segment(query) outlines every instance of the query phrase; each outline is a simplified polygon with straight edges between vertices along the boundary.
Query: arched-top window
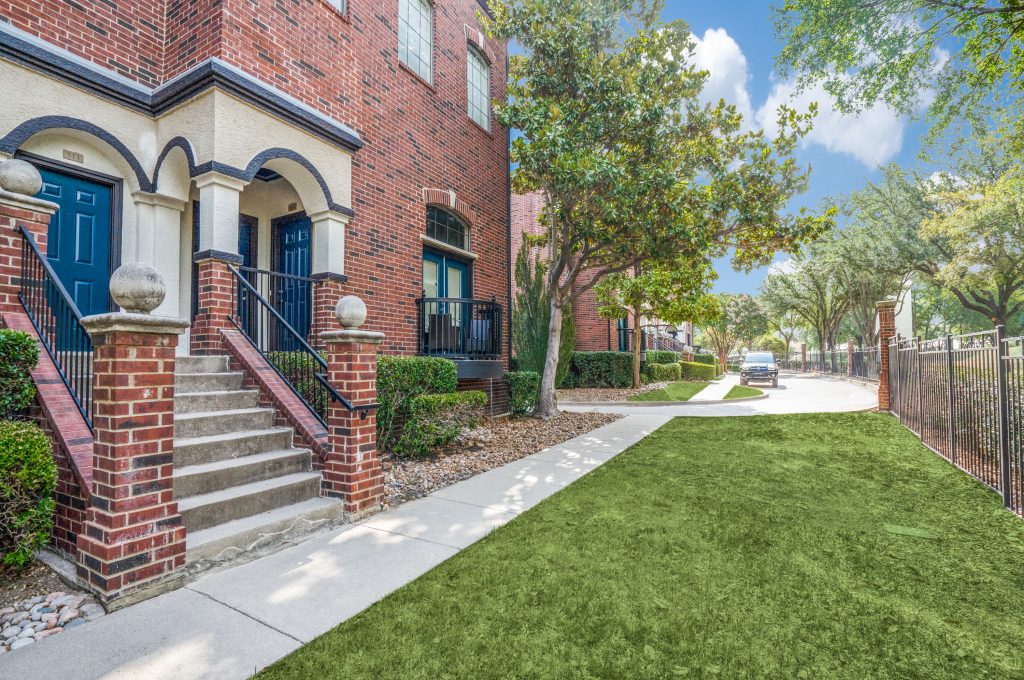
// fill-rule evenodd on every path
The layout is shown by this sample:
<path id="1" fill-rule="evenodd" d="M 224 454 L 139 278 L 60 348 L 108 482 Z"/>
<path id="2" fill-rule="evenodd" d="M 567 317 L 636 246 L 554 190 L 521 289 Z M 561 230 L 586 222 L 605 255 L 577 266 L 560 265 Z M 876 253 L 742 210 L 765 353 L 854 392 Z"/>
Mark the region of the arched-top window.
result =
<path id="1" fill-rule="evenodd" d="M 469 250 L 469 231 L 465 223 L 457 216 L 437 206 L 427 206 L 427 224 L 426 233 L 428 237 L 457 248 L 465 250 Z"/>

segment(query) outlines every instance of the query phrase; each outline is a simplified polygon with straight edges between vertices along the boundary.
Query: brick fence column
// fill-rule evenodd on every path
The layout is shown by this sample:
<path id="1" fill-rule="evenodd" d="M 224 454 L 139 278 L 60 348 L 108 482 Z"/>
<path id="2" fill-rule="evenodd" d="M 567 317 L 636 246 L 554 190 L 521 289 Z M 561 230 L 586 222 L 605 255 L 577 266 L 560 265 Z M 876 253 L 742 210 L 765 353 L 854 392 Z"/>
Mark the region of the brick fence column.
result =
<path id="1" fill-rule="evenodd" d="M 234 311 L 236 280 L 228 267 L 241 265 L 243 260 L 240 255 L 216 251 L 205 251 L 195 254 L 194 261 L 198 270 L 197 279 L 197 305 L 190 338 L 190 350 L 192 355 L 214 355 L 226 353 L 220 333 L 222 329 L 234 328 L 231 319 Z"/>
<path id="2" fill-rule="evenodd" d="M 800 347 L 801 357 L 801 372 L 807 372 L 807 351 L 805 343 L 801 343 Z"/>
<path id="3" fill-rule="evenodd" d="M 847 347 L 848 371 L 848 377 L 854 377 L 854 343 L 852 340 L 848 340 Z"/>
<path id="4" fill-rule="evenodd" d="M 334 399 L 330 399 L 328 411 L 328 438 L 329 456 L 323 468 L 323 495 L 342 499 L 347 513 L 355 517 L 373 512 L 381 507 L 384 491 L 384 477 L 377 451 L 375 410 L 351 411 Z M 376 384 L 377 352 L 384 337 L 383 333 L 358 330 L 365 319 L 366 307 L 358 297 L 349 296 L 337 301 L 336 317 L 343 329 L 320 334 L 325 346 L 329 382 L 338 393 L 349 400 L 354 407 L 374 405 L 377 399 Z"/>
<path id="5" fill-rule="evenodd" d="M 348 279 L 343 275 L 327 272 L 322 272 L 311 275 L 314 280 L 313 301 L 313 330 L 310 344 L 319 348 L 323 348 L 323 341 L 319 334 L 341 330 L 335 315 L 335 307 L 342 294 L 343 283 Z"/>
<path id="6" fill-rule="evenodd" d="M 0 236 L 0 311 L 21 311 L 21 306 L 18 300 L 18 293 L 21 287 L 22 237 L 19 227 L 29 232 L 43 255 L 47 253 L 47 239 L 50 219 L 57 209 L 57 204 L 32 197 L 41 190 L 42 180 L 37 170 L 30 163 L 17 159 L 0 161 Z"/>
<path id="7" fill-rule="evenodd" d="M 94 343 L 93 375 L 94 431 L 92 498 L 83 531 L 78 537 L 78 576 L 93 589 L 108 608 L 116 608 L 180 586 L 185 559 L 185 531 L 173 492 L 173 464 L 175 353 L 178 337 L 189 326 L 187 321 L 150 315 L 135 307 L 133 312 L 95 315 L 81 320 Z M 131 309 L 135 305 L 113 290 L 121 271 L 148 269 L 158 281 L 156 271 L 139 265 L 125 265 L 112 275 L 112 294 L 119 305 Z"/>
<path id="8" fill-rule="evenodd" d="M 889 358 L 888 344 L 895 335 L 895 310 L 897 302 L 888 300 L 876 303 L 878 313 L 879 329 L 880 367 L 878 394 L 878 411 L 890 411 Z"/>

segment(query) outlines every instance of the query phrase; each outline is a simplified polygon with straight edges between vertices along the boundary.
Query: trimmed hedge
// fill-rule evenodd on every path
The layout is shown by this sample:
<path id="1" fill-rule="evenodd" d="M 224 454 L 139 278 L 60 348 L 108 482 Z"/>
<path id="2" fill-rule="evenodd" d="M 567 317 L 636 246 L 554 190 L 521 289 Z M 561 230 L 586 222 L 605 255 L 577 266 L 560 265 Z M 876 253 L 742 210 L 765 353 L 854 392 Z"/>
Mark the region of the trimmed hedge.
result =
<path id="1" fill-rule="evenodd" d="M 648 374 L 650 382 L 667 382 L 680 381 L 682 374 L 680 363 L 663 364 L 657 363 L 648 365 Z"/>
<path id="2" fill-rule="evenodd" d="M 645 352 L 646 361 L 648 364 L 655 365 L 676 364 L 679 360 L 679 356 L 677 352 L 671 351 L 649 350 Z"/>
<path id="3" fill-rule="evenodd" d="M 714 365 L 718 363 L 715 355 L 711 354 L 698 353 L 698 354 L 693 355 L 693 362 L 697 363 L 708 364 Z"/>
<path id="4" fill-rule="evenodd" d="M 28 333 L 6 329 L 0 329 L 0 418 L 9 418 L 23 412 L 30 404 L 36 393 L 36 389 L 31 377 L 31 371 L 37 367 L 39 356 L 39 345 Z"/>
<path id="5" fill-rule="evenodd" d="M 396 444 L 397 426 L 410 418 L 414 399 L 422 395 L 454 393 L 457 387 L 457 368 L 455 363 L 445 358 L 413 356 L 389 356 L 383 355 L 378 357 L 377 372 L 377 398 L 379 405 L 377 413 L 378 442 L 381 447 L 387 449 Z"/>
<path id="6" fill-rule="evenodd" d="M 509 388 L 510 400 L 510 409 L 513 416 L 520 416 L 532 412 L 538 403 L 541 377 L 539 373 L 531 371 L 516 371 L 505 373 L 505 380 Z"/>
<path id="7" fill-rule="evenodd" d="M 462 392 L 435 394 L 423 394 L 412 399 L 409 408 L 409 415 L 394 449 L 396 453 L 412 456 L 424 456 L 429 454 L 433 448 L 451 443 L 465 430 L 477 426 L 488 402 L 487 394 L 480 391 L 467 391 Z"/>
<path id="8" fill-rule="evenodd" d="M 632 354 L 624 352 L 574 352 L 570 364 L 569 370 L 560 387 L 571 388 L 604 388 L 608 387 L 627 388 L 632 385 Z"/>
<path id="9" fill-rule="evenodd" d="M 741 365 L 737 363 L 733 363 L 728 365 L 728 370 L 731 372 L 739 373 Z"/>
<path id="10" fill-rule="evenodd" d="M 33 551 L 46 544 L 52 527 L 53 502 L 51 497 L 56 484 L 57 470 L 52 456 L 50 440 L 35 424 L 22 421 L 0 422 L 0 553 L 4 565 L 20 570 L 31 562 Z"/>
<path id="11" fill-rule="evenodd" d="M 678 362 L 681 369 L 681 375 L 683 380 L 695 380 L 708 381 L 713 380 L 716 376 L 716 366 L 695 362 Z"/>

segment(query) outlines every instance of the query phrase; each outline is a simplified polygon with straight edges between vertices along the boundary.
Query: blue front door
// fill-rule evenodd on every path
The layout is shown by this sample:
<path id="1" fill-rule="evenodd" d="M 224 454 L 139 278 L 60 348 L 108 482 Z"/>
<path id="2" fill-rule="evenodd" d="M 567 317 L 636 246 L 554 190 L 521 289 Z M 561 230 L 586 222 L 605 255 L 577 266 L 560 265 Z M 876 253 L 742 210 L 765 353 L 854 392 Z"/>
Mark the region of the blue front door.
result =
<path id="1" fill-rule="evenodd" d="M 274 306 L 292 328 L 303 338 L 308 338 L 311 322 L 311 291 L 309 279 L 311 272 L 311 220 L 304 214 L 276 219 L 273 223 L 277 241 L 275 271 L 286 276 L 277 278 Z"/>
<path id="2" fill-rule="evenodd" d="M 107 185 L 46 169 L 40 168 L 43 184 L 39 197 L 58 204 L 59 209 L 51 219 L 48 232 L 47 257 L 56 274 L 83 316 L 108 312 L 110 307 L 108 294 L 111 264 L 110 252 L 112 188 Z"/>

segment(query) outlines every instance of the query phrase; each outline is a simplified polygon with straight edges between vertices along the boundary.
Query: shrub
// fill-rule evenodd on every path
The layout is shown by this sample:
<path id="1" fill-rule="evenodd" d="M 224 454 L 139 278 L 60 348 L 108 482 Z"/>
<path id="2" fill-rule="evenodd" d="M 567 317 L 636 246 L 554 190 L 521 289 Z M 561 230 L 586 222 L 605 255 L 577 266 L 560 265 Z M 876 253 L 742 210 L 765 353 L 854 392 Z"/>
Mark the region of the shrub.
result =
<path id="1" fill-rule="evenodd" d="M 395 452 L 403 455 L 420 456 L 429 454 L 432 449 L 452 442 L 466 429 L 474 427 L 478 424 L 488 400 L 487 395 L 480 391 L 468 391 L 459 393 L 424 394 L 411 399 L 408 419 L 394 448 Z"/>
<path id="2" fill-rule="evenodd" d="M 377 370 L 377 398 L 379 405 L 377 412 L 378 441 L 381 447 L 386 449 L 394 445 L 398 435 L 397 426 L 409 418 L 414 398 L 427 394 L 454 393 L 457 385 L 457 368 L 454 362 L 443 358 L 412 356 L 379 356 Z"/>
<path id="3" fill-rule="evenodd" d="M 670 351 L 648 350 L 645 354 L 647 363 L 653 365 L 660 364 L 664 365 L 677 363 L 679 360 L 679 356 L 677 352 Z"/>
<path id="4" fill-rule="evenodd" d="M 698 353 L 693 356 L 693 362 L 714 365 L 718 363 L 716 357 L 712 354 L 708 354 Z"/>
<path id="5" fill-rule="evenodd" d="M 8 421 L 0 423 L 0 552 L 4 566 L 23 569 L 31 559 L 33 551 L 46 543 L 52 526 L 53 501 L 51 497 L 56 483 L 57 471 L 52 455 L 50 439 L 36 426 L 29 422 Z"/>
<path id="6" fill-rule="evenodd" d="M 694 362 L 679 362 L 682 380 L 695 380 L 708 381 L 713 380 L 716 376 L 716 366 Z"/>
<path id="7" fill-rule="evenodd" d="M 648 365 L 648 374 L 650 382 L 670 382 L 680 380 L 682 375 L 680 363 L 663 364 L 657 363 Z"/>
<path id="8" fill-rule="evenodd" d="M 318 413 L 324 413 L 327 407 L 328 393 L 321 383 L 313 376 L 322 369 L 309 353 L 298 351 L 276 351 L 267 353 L 268 362 L 280 371 L 292 384 L 299 395 Z"/>
<path id="9" fill-rule="evenodd" d="M 728 370 L 731 372 L 739 373 L 741 364 L 737 363 L 732 363 L 728 365 Z"/>
<path id="10" fill-rule="evenodd" d="M 539 373 L 528 371 L 513 371 L 505 374 L 505 379 L 509 389 L 510 397 L 510 408 L 512 415 L 519 416 L 531 412 L 536 407 L 539 396 L 540 381 L 541 377 Z"/>
<path id="11" fill-rule="evenodd" d="M 625 352 L 574 352 L 570 364 L 569 370 L 561 386 L 573 388 L 626 388 L 632 385 L 632 355 Z"/>
<path id="12" fill-rule="evenodd" d="M 518 291 L 513 300 L 511 335 L 517 358 L 517 366 L 512 370 L 524 370 L 542 373 L 546 359 L 550 318 L 550 299 L 548 294 L 547 265 L 539 251 L 531 258 L 532 246 L 527 240 L 521 246 L 514 263 L 514 279 Z M 562 383 L 569 368 L 571 357 L 575 347 L 576 329 L 571 306 L 567 306 L 563 311 L 558 362 L 555 379 L 556 386 Z"/>
<path id="13" fill-rule="evenodd" d="M 0 418 L 9 418 L 20 413 L 29 406 L 36 393 L 36 389 L 31 377 L 31 371 L 36 367 L 39 357 L 39 348 L 37 342 L 27 333 L 0 328 Z"/>

